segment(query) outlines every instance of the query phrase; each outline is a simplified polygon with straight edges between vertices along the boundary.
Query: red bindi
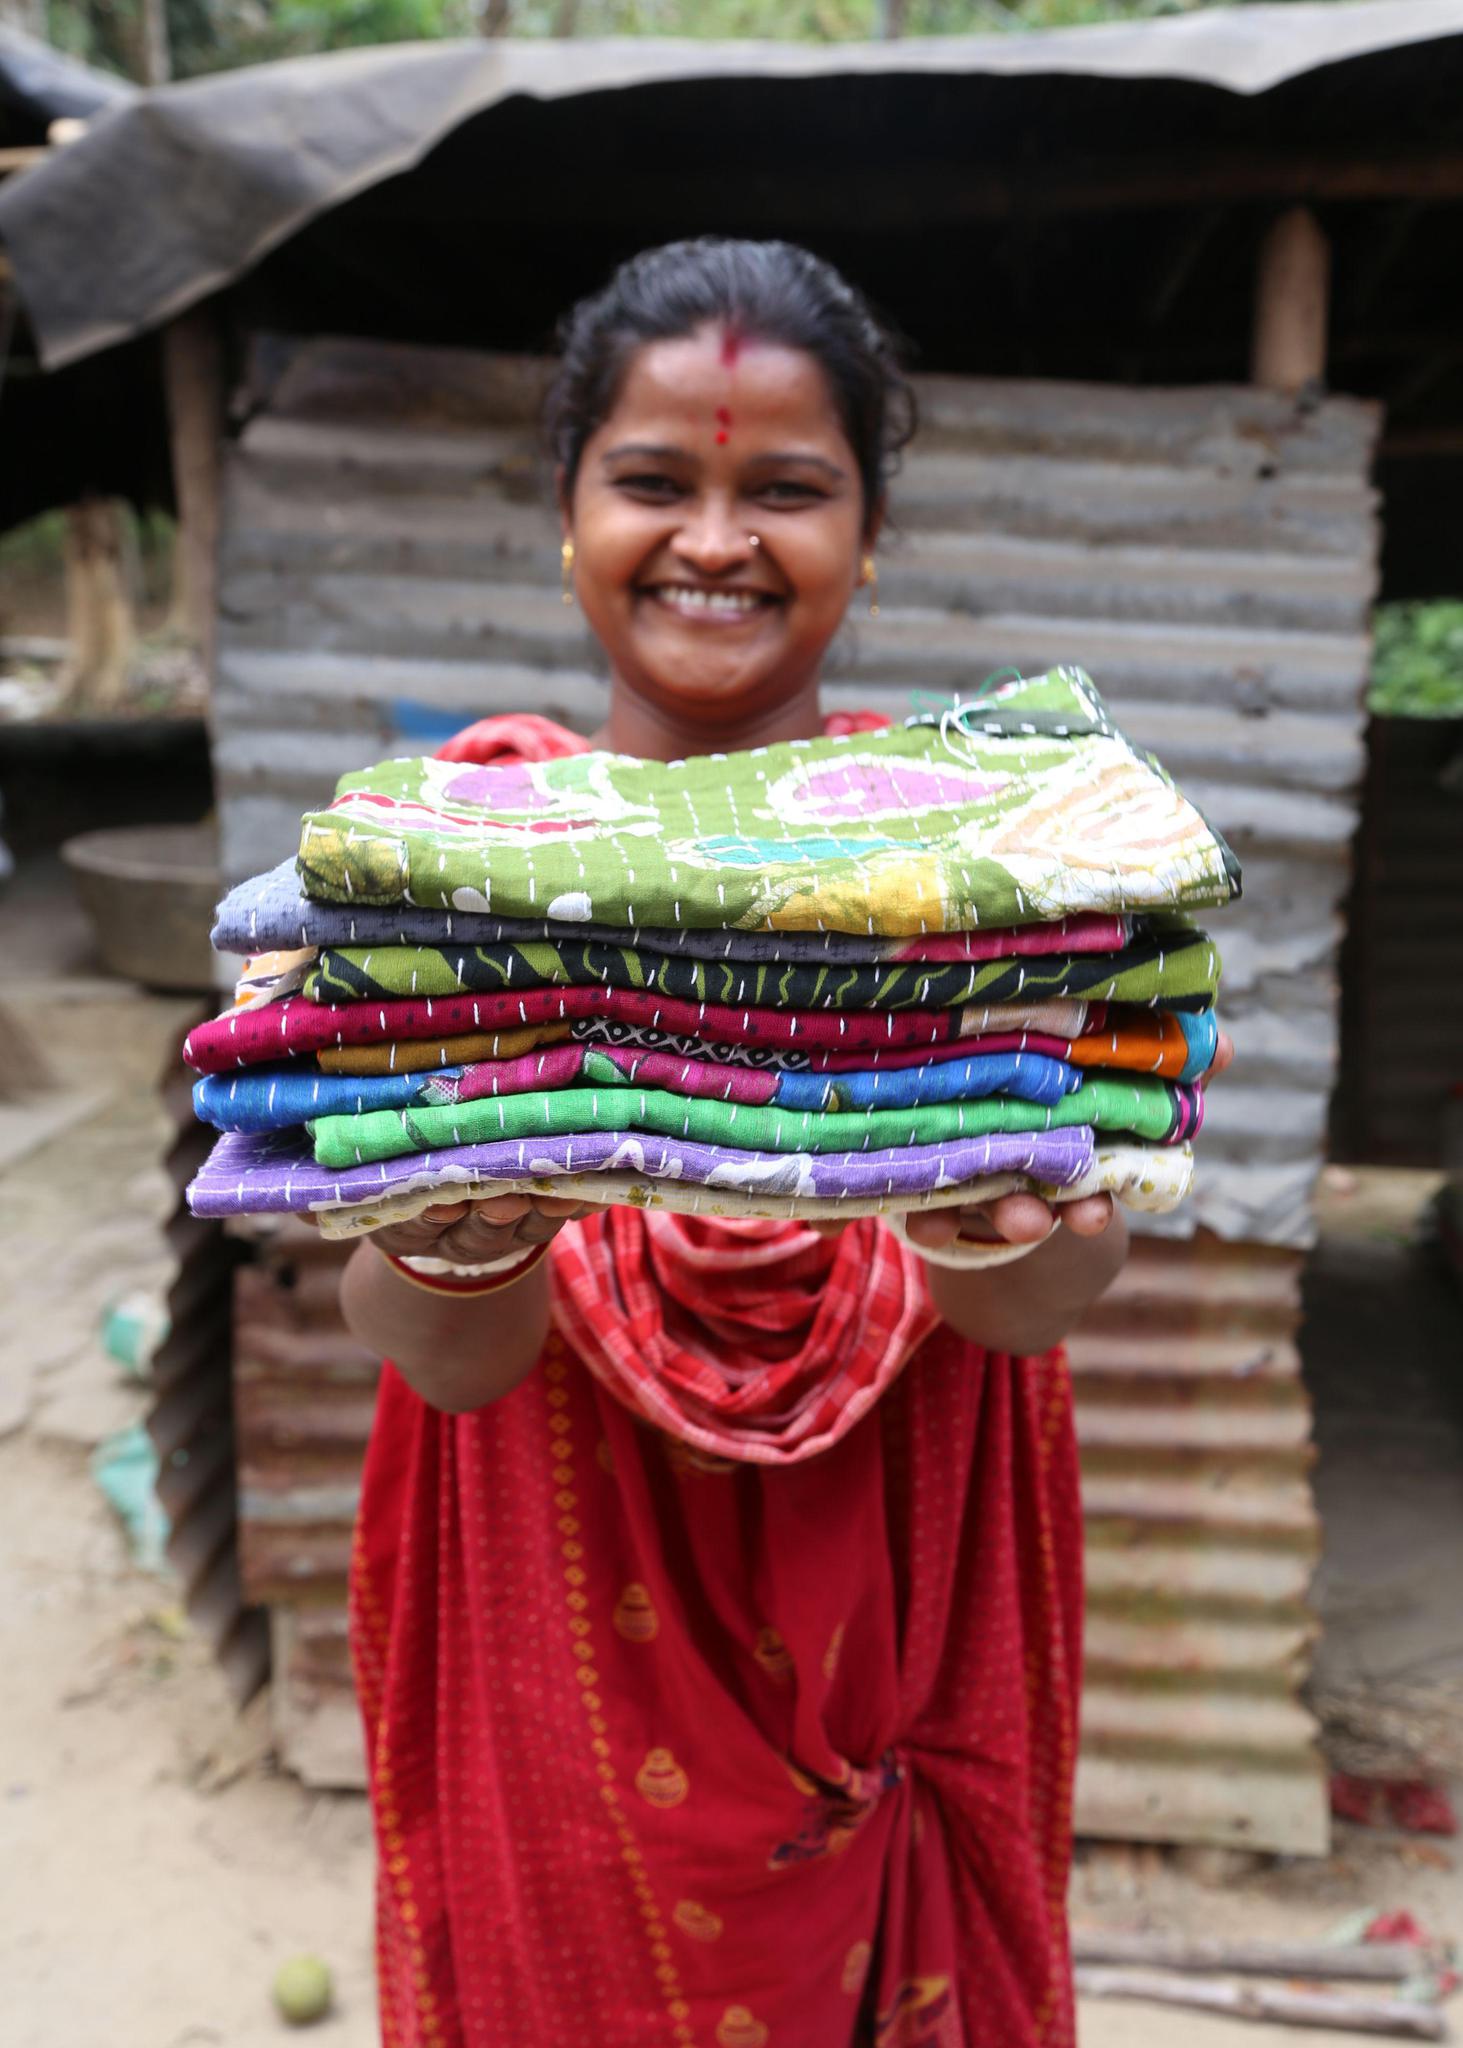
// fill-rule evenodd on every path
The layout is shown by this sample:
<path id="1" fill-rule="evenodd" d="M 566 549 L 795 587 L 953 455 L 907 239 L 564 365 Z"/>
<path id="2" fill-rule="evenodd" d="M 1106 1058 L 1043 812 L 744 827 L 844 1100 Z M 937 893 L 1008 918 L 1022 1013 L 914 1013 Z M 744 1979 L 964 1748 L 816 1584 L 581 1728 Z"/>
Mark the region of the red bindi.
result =
<path id="1" fill-rule="evenodd" d="M 717 445 L 725 445 L 729 438 L 729 430 L 732 424 L 732 416 L 728 407 L 722 406 L 716 409 L 715 414 L 718 430 L 715 437 Z"/>

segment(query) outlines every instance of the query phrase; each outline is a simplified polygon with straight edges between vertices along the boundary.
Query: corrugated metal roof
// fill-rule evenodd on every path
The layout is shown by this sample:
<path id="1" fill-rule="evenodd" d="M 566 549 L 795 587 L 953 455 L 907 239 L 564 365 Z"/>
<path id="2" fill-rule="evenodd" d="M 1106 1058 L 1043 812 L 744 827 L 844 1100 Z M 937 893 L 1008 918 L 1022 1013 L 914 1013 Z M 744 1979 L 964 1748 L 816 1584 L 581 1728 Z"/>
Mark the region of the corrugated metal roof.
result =
<path id="1" fill-rule="evenodd" d="M 713 83 L 729 91 L 930 83 L 947 93 L 968 84 L 1074 79 L 1106 82 L 1109 91 L 1178 86 L 1191 122 L 1196 86 L 1220 96 L 1255 96 L 1315 73 L 1422 46 L 1417 69 L 1445 61 L 1447 40 L 1463 32 L 1460 0 L 1386 0 L 1343 6 L 1292 4 L 1198 11 L 1188 16 L 1026 33 L 858 43 L 590 39 L 562 42 L 514 38 L 356 49 L 224 73 L 146 94 L 0 197 L 0 221 L 48 367 L 61 365 L 169 318 L 236 279 L 309 223 L 419 166 L 474 117 L 502 118 L 527 102 L 590 101 L 593 96 Z M 1019 188 L 1032 191 L 1042 165 L 1021 150 Z M 620 219 L 648 219 L 645 196 L 618 201 Z M 989 124 L 965 120 L 966 160 Z M 662 203 L 669 181 L 657 165 L 651 197 Z M 577 180 L 582 207 L 594 204 L 594 181 Z M 764 164 L 743 167 L 749 185 Z"/>
<path id="2" fill-rule="evenodd" d="M 1378 531 L 1368 467 L 1378 420 L 1372 406 L 1340 398 L 1305 407 L 1245 388 L 1138 392 L 1103 386 L 921 379 L 922 432 L 893 491 L 893 535 L 881 551 L 879 621 L 852 620 L 830 666 L 828 702 L 908 712 L 911 692 L 968 690 L 996 668 L 1077 661 L 1090 670 L 1135 739 L 1152 747 L 1235 846 L 1246 868 L 1246 897 L 1216 924 L 1226 964 L 1224 1007 L 1240 1047 L 1235 1069 L 1211 1100 L 1197 1197 L 1179 1224 L 1266 1243 L 1305 1244 L 1336 1062 L 1335 963 L 1363 761 L 1361 704 Z M 342 341 L 307 345 L 229 456 L 225 503 L 215 735 L 224 865 L 235 876 L 293 851 L 298 814 L 336 774 L 433 741 L 422 730 L 525 704 L 589 730 L 602 714 L 605 694 L 580 617 L 559 602 L 557 530 L 535 424 L 540 364 Z"/>

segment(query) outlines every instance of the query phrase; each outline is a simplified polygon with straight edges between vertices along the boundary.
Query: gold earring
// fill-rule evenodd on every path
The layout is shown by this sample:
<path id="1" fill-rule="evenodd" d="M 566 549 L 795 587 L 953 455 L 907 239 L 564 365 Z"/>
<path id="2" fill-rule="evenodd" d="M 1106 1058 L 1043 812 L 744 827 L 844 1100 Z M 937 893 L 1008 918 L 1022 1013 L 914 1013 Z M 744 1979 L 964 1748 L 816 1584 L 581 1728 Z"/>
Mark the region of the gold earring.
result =
<path id="1" fill-rule="evenodd" d="M 860 581 L 870 589 L 869 616 L 876 619 L 879 615 L 879 607 L 877 599 L 877 568 L 874 555 L 870 552 L 863 557 Z"/>
<path id="2" fill-rule="evenodd" d="M 564 606 L 572 606 L 574 602 L 573 579 L 573 568 L 575 557 L 574 545 L 571 539 L 565 538 L 561 546 L 561 574 L 562 582 L 561 599 Z"/>

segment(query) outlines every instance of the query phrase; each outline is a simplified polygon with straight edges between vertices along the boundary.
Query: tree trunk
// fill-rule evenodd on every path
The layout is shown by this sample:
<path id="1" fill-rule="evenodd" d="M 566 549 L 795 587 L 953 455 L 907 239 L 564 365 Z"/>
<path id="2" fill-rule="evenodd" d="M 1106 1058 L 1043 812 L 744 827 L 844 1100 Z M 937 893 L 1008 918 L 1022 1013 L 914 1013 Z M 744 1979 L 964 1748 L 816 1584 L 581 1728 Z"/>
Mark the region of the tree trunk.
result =
<path id="1" fill-rule="evenodd" d="M 197 650 L 211 691 L 213 675 L 222 458 L 225 405 L 225 369 L 221 336 L 215 316 L 208 307 L 198 307 L 180 316 L 164 330 L 163 346 L 177 520 L 173 564 L 173 597 L 169 627 L 184 634 Z"/>
<path id="2" fill-rule="evenodd" d="M 137 47 L 136 68 L 138 81 L 145 86 L 154 87 L 168 83 L 172 76 L 170 43 L 165 0 L 137 0 Z"/>
<path id="3" fill-rule="evenodd" d="M 88 499 L 66 510 L 65 573 L 70 651 L 63 673 L 66 702 L 71 709 L 114 710 L 125 698 L 135 631 L 135 617 L 126 569 L 126 535 L 118 504 L 113 500 Z"/>
<path id="4" fill-rule="evenodd" d="M 45 40 L 45 17 L 43 0 L 0 0 L 0 26 L 18 30 L 39 40 Z"/>

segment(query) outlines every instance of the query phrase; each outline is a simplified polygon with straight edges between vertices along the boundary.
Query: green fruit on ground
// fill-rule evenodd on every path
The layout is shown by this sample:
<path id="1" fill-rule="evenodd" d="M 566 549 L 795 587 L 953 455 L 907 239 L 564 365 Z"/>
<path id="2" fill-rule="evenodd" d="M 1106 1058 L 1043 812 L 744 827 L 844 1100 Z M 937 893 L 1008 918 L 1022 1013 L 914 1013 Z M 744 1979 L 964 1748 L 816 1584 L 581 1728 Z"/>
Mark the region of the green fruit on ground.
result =
<path id="1" fill-rule="evenodd" d="M 327 1966 L 319 1957 L 307 1954 L 291 1958 L 281 1965 L 274 1978 L 272 1989 L 276 2007 L 288 2024 L 297 2026 L 313 2023 L 326 2015 L 331 2005 L 333 1988 L 331 1974 Z"/>

